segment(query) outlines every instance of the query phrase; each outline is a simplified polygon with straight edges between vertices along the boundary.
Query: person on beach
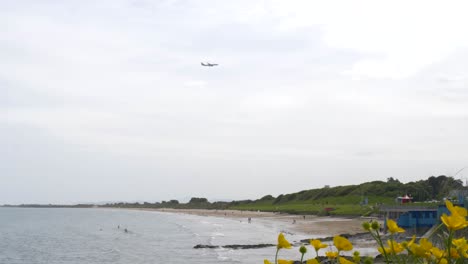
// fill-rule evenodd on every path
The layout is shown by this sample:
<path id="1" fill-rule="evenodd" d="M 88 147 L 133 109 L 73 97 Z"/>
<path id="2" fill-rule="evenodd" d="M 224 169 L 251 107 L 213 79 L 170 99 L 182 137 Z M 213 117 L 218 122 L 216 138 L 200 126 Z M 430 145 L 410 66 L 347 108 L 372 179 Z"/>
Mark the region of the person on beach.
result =
<path id="1" fill-rule="evenodd" d="M 248 220 L 248 223 L 251 223 L 251 218 L 249 216 Z"/>

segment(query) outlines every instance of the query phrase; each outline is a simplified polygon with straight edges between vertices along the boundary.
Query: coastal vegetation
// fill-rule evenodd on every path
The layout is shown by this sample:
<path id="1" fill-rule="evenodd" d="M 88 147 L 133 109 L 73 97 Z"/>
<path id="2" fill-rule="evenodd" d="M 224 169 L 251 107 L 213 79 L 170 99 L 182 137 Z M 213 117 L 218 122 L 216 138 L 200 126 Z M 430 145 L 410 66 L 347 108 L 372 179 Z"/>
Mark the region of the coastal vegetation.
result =
<path id="1" fill-rule="evenodd" d="M 187 209 L 226 209 L 280 212 L 294 214 L 339 215 L 369 215 L 378 212 L 378 206 L 382 204 L 391 205 L 397 203 L 394 198 L 408 194 L 413 198 L 413 203 L 407 206 L 417 205 L 436 206 L 441 199 L 448 196 L 451 190 L 465 188 L 461 180 L 457 180 L 452 177 L 442 175 L 437 177 L 432 176 L 427 179 L 414 182 L 403 183 L 391 177 L 384 181 L 375 181 L 354 185 L 338 186 L 334 187 L 326 186 L 322 188 L 304 190 L 296 193 L 282 194 L 276 197 L 267 195 L 255 200 L 244 200 L 228 202 L 210 202 L 205 198 L 193 197 L 188 203 L 181 203 L 176 200 L 165 201 L 154 203 L 120 203 L 106 204 L 105 207 L 139 208 L 164 208 Z"/>
<path id="2" fill-rule="evenodd" d="M 391 205 L 396 204 L 396 196 L 410 195 L 413 202 L 406 206 L 421 205 L 429 207 L 436 207 L 442 199 L 449 196 L 451 190 L 458 189 L 466 189 L 462 181 L 442 175 L 437 177 L 432 176 L 425 180 L 403 183 L 391 176 L 387 181 L 374 181 L 361 184 L 319 188 L 300 191 L 295 193 L 283 194 L 277 196 L 267 195 L 255 200 L 243 200 L 227 202 L 220 201 L 212 202 L 202 197 L 193 197 L 186 204 L 174 199 L 170 200 L 152 203 L 148 202 L 135 202 L 131 203 L 125 202 L 109 203 L 98 206 L 103 207 L 128 208 L 163 208 L 186 209 L 205 209 L 222 210 L 227 209 L 277 212 L 295 214 L 300 214 L 356 216 L 365 216 L 378 213 L 380 204 Z M 96 205 L 90 204 L 68 205 L 50 205 L 26 204 L 18 206 L 25 207 L 95 207 Z"/>

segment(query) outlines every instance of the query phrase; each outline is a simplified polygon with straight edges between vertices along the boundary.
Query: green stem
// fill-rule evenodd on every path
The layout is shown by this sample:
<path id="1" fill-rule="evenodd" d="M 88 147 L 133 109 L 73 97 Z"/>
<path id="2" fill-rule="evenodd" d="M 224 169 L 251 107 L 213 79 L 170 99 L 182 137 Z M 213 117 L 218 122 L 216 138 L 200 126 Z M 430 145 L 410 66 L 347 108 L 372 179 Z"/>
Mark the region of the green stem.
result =
<path id="1" fill-rule="evenodd" d="M 300 263 L 302 264 L 303 262 L 304 253 L 303 252 L 301 258 Z"/>
<path id="2" fill-rule="evenodd" d="M 390 238 L 392 242 L 392 249 L 391 247 L 393 255 L 393 256 L 397 263 L 402 263 L 402 258 L 398 256 L 396 252 L 395 251 L 395 244 L 397 243 L 394 238 L 394 234 L 392 233 Z"/>
<path id="3" fill-rule="evenodd" d="M 454 233 L 453 230 L 449 230 L 449 235 L 447 241 L 447 246 L 446 248 L 448 257 L 447 258 L 447 263 L 451 263 L 451 248 L 453 236 Z"/>
<path id="4" fill-rule="evenodd" d="M 392 259 L 393 259 L 397 260 L 398 264 L 399 262 L 397 258 L 396 253 L 394 249 L 394 243 L 395 243 L 394 239 L 394 235 L 392 232 L 390 236 L 391 245 Z"/>
<path id="5" fill-rule="evenodd" d="M 384 247 L 383 243 L 380 236 L 379 231 L 376 231 L 375 234 L 376 236 L 374 237 L 375 239 L 382 249 L 385 259 L 386 263 L 390 263 L 389 260 L 389 259 L 385 250 Z M 372 231 L 371 234 L 372 236 Z"/>
<path id="6" fill-rule="evenodd" d="M 277 264 L 277 259 L 279 251 L 279 249 L 278 247 L 276 252 L 275 259 L 275 264 Z"/>

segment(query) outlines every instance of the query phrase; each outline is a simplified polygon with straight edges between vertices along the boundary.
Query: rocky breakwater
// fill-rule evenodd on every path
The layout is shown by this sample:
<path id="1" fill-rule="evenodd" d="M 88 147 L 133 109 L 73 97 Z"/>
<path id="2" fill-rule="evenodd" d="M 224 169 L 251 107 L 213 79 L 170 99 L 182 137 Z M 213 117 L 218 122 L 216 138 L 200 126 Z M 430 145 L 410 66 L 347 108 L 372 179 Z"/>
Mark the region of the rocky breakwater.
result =
<path id="1" fill-rule="evenodd" d="M 196 249 L 209 248 L 220 248 L 239 249 L 254 249 L 261 248 L 277 246 L 274 244 L 243 244 L 223 245 L 207 245 L 199 244 L 193 247 Z"/>

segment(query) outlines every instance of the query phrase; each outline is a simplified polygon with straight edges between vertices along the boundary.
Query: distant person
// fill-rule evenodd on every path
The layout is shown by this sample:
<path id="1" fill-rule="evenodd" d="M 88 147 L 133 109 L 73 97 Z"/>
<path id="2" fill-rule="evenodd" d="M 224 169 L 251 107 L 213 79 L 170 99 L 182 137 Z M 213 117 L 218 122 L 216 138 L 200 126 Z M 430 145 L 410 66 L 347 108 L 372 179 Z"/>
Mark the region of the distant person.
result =
<path id="1" fill-rule="evenodd" d="M 296 222 L 296 220 L 294 218 L 292 224 L 295 224 Z"/>
<path id="2" fill-rule="evenodd" d="M 120 229 L 120 225 L 118 225 L 118 229 Z"/>
<path id="3" fill-rule="evenodd" d="M 251 218 L 249 216 L 248 220 L 248 223 L 251 223 Z"/>
<path id="4" fill-rule="evenodd" d="M 306 217 L 304 214 L 303 217 L 304 221 Z"/>
<path id="5" fill-rule="evenodd" d="M 128 233 L 128 231 L 126 227 L 124 230 L 125 233 Z"/>

